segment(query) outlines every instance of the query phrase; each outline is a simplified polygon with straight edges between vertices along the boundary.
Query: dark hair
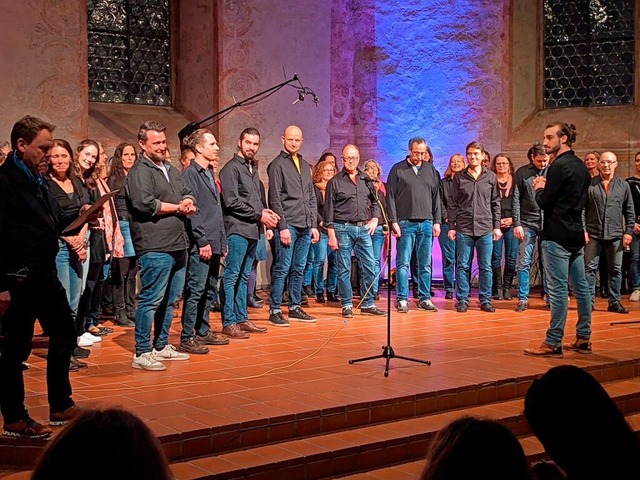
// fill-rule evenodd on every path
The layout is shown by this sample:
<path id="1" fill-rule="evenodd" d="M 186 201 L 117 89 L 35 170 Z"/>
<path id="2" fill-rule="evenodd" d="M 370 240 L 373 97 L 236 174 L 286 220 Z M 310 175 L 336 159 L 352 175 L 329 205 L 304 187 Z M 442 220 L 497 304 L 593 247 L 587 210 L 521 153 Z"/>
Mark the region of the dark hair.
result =
<path id="1" fill-rule="evenodd" d="M 123 142 L 117 146 L 110 160 L 109 159 L 110 166 L 109 177 L 119 178 L 123 178 L 126 176 L 123 165 L 122 159 L 122 155 L 126 147 L 132 147 L 136 153 L 135 146 L 127 142 Z"/>
<path id="2" fill-rule="evenodd" d="M 532 162 L 534 156 L 538 156 L 545 155 L 546 153 L 542 144 L 538 143 L 536 143 L 532 145 L 532 147 L 528 150 L 527 155 L 527 157 L 530 162 Z"/>
<path id="3" fill-rule="evenodd" d="M 5 160 L 6 156 L 2 150 L 6 147 L 12 148 L 9 142 L 7 141 L 1 141 L 0 144 L 0 164 Z"/>
<path id="4" fill-rule="evenodd" d="M 567 136 L 567 146 L 571 147 L 573 143 L 575 143 L 577 135 L 576 128 L 574 124 L 569 124 L 562 122 L 554 122 L 545 126 L 545 130 L 554 127 L 558 127 L 558 131 L 557 133 L 558 137 Z"/>
<path id="5" fill-rule="evenodd" d="M 55 478 L 70 480 L 90 479 L 97 480 L 117 479 L 122 480 L 170 480 L 174 478 L 170 470 L 166 456 L 159 441 L 139 417 L 125 410 L 118 408 L 105 408 L 107 409 L 84 410 L 49 443 L 38 462 L 31 476 L 31 480 L 47 480 Z M 111 454 L 97 466 L 95 456 L 80 454 L 89 444 L 98 452 L 112 452 L 115 447 L 118 451 Z"/>
<path id="6" fill-rule="evenodd" d="M 256 128 L 252 127 L 248 127 L 243 130 L 240 135 L 239 140 L 242 141 L 246 135 L 256 135 L 260 138 L 260 134 L 259 132 Z"/>
<path id="7" fill-rule="evenodd" d="M 523 449 L 518 440 L 510 430 L 494 420 L 464 417 L 450 423 L 438 432 L 431 442 L 426 459 L 426 465 L 421 477 L 422 480 L 471 480 L 476 478 L 498 480 L 531 480 L 528 464 Z"/>
<path id="8" fill-rule="evenodd" d="M 466 146 L 465 150 L 465 154 L 467 153 L 469 149 L 478 149 L 485 153 L 486 151 L 483 145 L 478 141 L 473 141 Z"/>
<path id="9" fill-rule="evenodd" d="M 70 178 L 73 172 L 74 154 L 71 146 L 66 140 L 62 139 L 54 139 L 52 143 L 51 150 L 55 147 L 60 147 L 66 150 L 69 155 L 69 166 L 65 174 L 66 178 Z M 52 171 L 52 166 L 49 160 L 48 168 L 48 172 L 51 173 Z"/>
<path id="10" fill-rule="evenodd" d="M 424 144 L 428 146 L 426 140 L 422 137 L 413 137 L 409 140 L 408 145 L 408 149 L 411 150 L 412 146 L 415 144 Z"/>
<path id="11" fill-rule="evenodd" d="M 138 140 L 145 142 L 147 139 L 147 131 L 165 132 L 166 128 L 163 124 L 155 121 L 146 121 L 139 127 L 138 136 Z"/>
<path id="12" fill-rule="evenodd" d="M 325 151 L 320 157 L 318 161 L 318 163 L 319 163 L 326 160 L 329 156 L 332 156 L 333 157 L 335 162 L 333 163 L 337 163 L 337 159 L 336 155 L 329 151 Z"/>
<path id="13" fill-rule="evenodd" d="M 502 157 L 507 159 L 509 166 L 509 175 L 513 175 L 515 168 L 513 163 L 510 157 L 503 153 L 499 153 L 492 160 L 490 169 L 495 173 L 497 173 L 496 170 L 496 165 L 495 165 L 497 157 Z"/>
<path id="14" fill-rule="evenodd" d="M 569 478 L 628 478 L 628 472 L 638 472 L 640 468 L 640 449 L 635 435 L 617 406 L 597 380 L 585 370 L 571 365 L 562 365 L 551 369 L 540 377 L 534 380 L 525 397 L 524 414 L 534 435 L 538 438 L 551 458 L 566 472 Z"/>
<path id="15" fill-rule="evenodd" d="M 81 172 L 78 160 L 79 154 L 86 148 L 90 146 L 95 147 L 97 152 L 99 152 L 99 147 L 96 141 L 89 139 L 85 139 L 77 146 L 76 153 L 73 158 L 73 172 L 76 177 L 84 180 L 86 185 L 89 190 L 93 190 L 97 189 L 97 182 L 98 174 L 97 169 L 98 160 L 96 157 L 96 162 L 88 169 L 84 172 Z"/>
<path id="16" fill-rule="evenodd" d="M 55 125 L 48 123 L 41 119 L 33 116 L 27 115 L 16 122 L 13 127 L 10 135 L 11 145 L 14 150 L 17 148 L 17 140 L 22 139 L 29 145 L 38 135 L 41 130 L 47 130 L 52 133 L 55 129 Z"/>
<path id="17" fill-rule="evenodd" d="M 639 151 L 635 153 L 634 158 L 635 159 L 639 154 L 640 156 L 640 151 Z"/>

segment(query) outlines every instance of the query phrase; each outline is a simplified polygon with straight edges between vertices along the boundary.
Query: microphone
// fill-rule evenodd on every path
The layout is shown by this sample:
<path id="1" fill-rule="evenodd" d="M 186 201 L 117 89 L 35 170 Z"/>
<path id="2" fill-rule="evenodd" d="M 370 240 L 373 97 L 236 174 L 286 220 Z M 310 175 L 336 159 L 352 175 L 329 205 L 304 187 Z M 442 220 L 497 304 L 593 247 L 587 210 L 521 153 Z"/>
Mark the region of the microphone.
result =
<path id="1" fill-rule="evenodd" d="M 298 93 L 298 98 L 293 101 L 292 104 L 293 105 L 294 105 L 299 102 L 304 100 L 306 94 L 305 90 L 298 89 L 297 91 Z"/>
<path id="2" fill-rule="evenodd" d="M 376 183 L 376 181 L 377 180 L 373 179 L 367 175 L 364 175 L 362 174 L 358 177 L 366 183 Z"/>
<path id="3" fill-rule="evenodd" d="M 299 102 L 304 100 L 307 95 L 311 95 L 312 96 L 312 100 L 315 105 L 318 106 L 319 102 L 319 98 L 311 88 L 302 86 L 302 88 L 298 89 L 297 88 L 298 98 L 292 102 L 292 106 Z"/>

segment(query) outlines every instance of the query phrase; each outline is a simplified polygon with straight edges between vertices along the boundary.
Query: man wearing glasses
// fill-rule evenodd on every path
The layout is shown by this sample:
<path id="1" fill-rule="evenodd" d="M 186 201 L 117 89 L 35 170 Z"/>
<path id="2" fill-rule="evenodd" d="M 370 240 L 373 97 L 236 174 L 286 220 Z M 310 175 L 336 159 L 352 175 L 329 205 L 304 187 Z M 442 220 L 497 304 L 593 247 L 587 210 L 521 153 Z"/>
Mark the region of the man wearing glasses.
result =
<path id="1" fill-rule="evenodd" d="M 353 317 L 353 294 L 351 282 L 351 251 L 355 252 L 361 274 L 362 291 L 366 293 L 361 302 L 361 315 L 385 315 L 386 313 L 375 306 L 373 298 L 373 283 L 376 278 L 374 270 L 375 261 L 373 251 L 372 236 L 378 224 L 379 208 L 372 193 L 365 180 L 369 178 L 357 169 L 360 158 L 358 148 L 354 145 L 346 145 L 342 152 L 343 170 L 330 180 L 327 186 L 324 216 L 324 224 L 328 231 L 329 247 L 338 252 L 337 257 L 338 290 L 341 298 L 342 316 L 347 319 Z"/>
<path id="2" fill-rule="evenodd" d="M 392 223 L 392 229 L 398 239 L 397 250 L 397 312 L 407 313 L 409 309 L 408 304 L 409 282 L 408 278 L 411 253 L 416 249 L 419 310 L 438 311 L 431 299 L 431 259 L 433 238 L 441 233 L 441 210 L 439 192 L 440 175 L 428 160 L 427 144 L 424 138 L 416 137 L 409 141 L 409 157 L 393 165 L 387 180 L 388 195 L 389 218 Z"/>
<path id="3" fill-rule="evenodd" d="M 634 207 L 628 183 L 614 176 L 617 165 L 617 159 L 615 154 L 611 152 L 603 152 L 598 162 L 598 167 L 600 174 L 592 179 L 589 189 L 587 205 L 585 209 L 586 231 L 585 238 L 586 242 L 585 253 L 586 274 L 590 290 L 592 305 L 595 301 L 595 278 L 600 256 L 603 252 L 607 257 L 607 264 L 609 268 L 609 291 L 608 312 L 625 314 L 630 312 L 620 303 L 621 297 L 623 246 L 627 247 L 631 244 L 635 219 Z"/>

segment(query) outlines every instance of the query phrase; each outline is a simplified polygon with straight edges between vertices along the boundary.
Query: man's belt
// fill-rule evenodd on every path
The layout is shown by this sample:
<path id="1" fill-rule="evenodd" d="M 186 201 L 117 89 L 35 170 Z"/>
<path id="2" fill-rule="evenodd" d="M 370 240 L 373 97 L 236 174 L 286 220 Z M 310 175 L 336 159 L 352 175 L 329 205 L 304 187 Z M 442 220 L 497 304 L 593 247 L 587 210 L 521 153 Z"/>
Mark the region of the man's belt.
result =
<path id="1" fill-rule="evenodd" d="M 352 226 L 361 227 L 365 225 L 366 223 L 366 221 L 347 222 L 335 221 L 333 222 L 336 224 L 341 225 Z"/>

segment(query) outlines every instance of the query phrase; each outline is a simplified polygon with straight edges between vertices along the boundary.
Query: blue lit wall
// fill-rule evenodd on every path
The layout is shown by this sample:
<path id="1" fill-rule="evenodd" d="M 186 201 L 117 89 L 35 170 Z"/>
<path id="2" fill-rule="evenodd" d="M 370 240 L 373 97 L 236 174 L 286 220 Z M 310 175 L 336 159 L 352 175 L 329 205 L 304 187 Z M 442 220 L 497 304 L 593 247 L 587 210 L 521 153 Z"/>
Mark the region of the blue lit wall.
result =
<path id="1" fill-rule="evenodd" d="M 501 84 L 500 71 L 503 52 L 501 34 L 504 27 L 502 2 L 491 1 L 419 0 L 384 0 L 376 2 L 375 39 L 379 61 L 377 66 L 378 122 L 378 146 L 382 153 L 382 163 L 386 174 L 392 164 L 406 156 L 407 140 L 413 136 L 424 136 L 433 150 L 436 166 L 440 172 L 444 172 L 450 155 L 457 152 L 463 153 L 467 142 L 480 139 L 491 152 L 500 147 L 499 122 L 501 111 Z"/>

